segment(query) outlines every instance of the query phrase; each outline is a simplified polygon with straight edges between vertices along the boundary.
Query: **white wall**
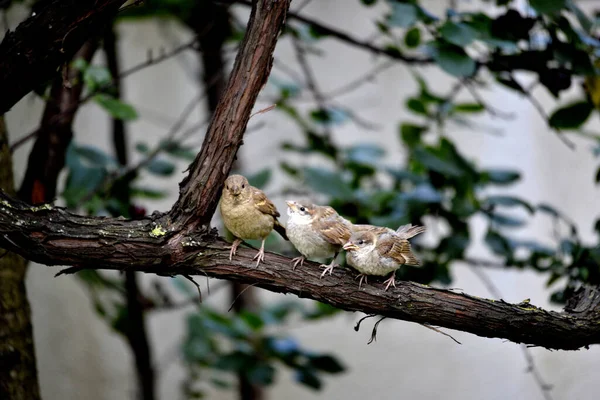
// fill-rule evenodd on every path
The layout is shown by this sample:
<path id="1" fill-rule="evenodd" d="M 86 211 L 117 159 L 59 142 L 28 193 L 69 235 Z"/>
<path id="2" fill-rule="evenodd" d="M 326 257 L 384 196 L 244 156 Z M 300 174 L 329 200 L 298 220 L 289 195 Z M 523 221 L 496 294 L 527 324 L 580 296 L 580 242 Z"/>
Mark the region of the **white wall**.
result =
<path id="1" fill-rule="evenodd" d="M 450 332 L 462 345 L 416 324 L 386 320 L 380 327 L 377 342 L 367 346 L 372 320 L 366 322 L 358 334 L 352 328 L 362 314 L 344 314 L 325 322 L 289 326 L 288 330 L 306 346 L 339 354 L 349 369 L 348 373 L 328 379 L 324 390 L 316 394 L 293 383 L 290 373 L 281 373 L 270 393 L 273 399 L 337 398 L 492 399 L 544 399 L 532 376 L 526 372 L 526 363 L 518 345 L 497 339 L 486 339 L 460 332 Z M 52 278 L 57 269 L 31 264 L 27 282 L 32 307 L 36 348 L 42 392 L 44 399 L 133 399 L 135 378 L 127 345 L 97 318 L 82 287 L 71 277 Z M 585 239 L 592 240 L 592 224 L 597 215 L 598 190 L 592 183 L 597 161 L 592 156 L 589 142 L 576 139 L 577 149 L 571 152 L 546 126 L 529 102 L 501 89 L 484 91 L 485 99 L 499 109 L 516 113 L 516 118 L 508 122 L 488 117 L 477 118 L 479 123 L 501 128 L 501 136 L 455 127 L 448 131 L 466 154 L 482 166 L 510 166 L 523 171 L 524 180 L 513 191 L 534 203 L 544 200 L 567 212 L 578 225 Z M 194 77 L 198 68 L 193 54 L 186 54 L 125 78 L 125 97 L 140 110 L 141 118 L 130 125 L 131 145 L 140 140 L 156 143 L 198 90 Z M 376 123 L 380 128 L 373 132 L 349 123 L 333 131 L 336 143 L 375 142 L 390 148 L 386 161 L 400 163 L 404 154 L 396 138 L 398 121 L 410 118 L 402 106 L 406 97 L 417 90 L 406 66 L 396 66 L 381 73 L 377 79 L 338 99 L 367 121 Z M 597 373 L 600 351 L 596 345 L 589 350 L 574 352 L 551 352 L 540 349 L 531 349 L 545 381 L 554 384 L 553 399 L 595 399 L 600 388 Z M 185 311 L 153 313 L 148 322 L 155 360 L 160 374 L 159 389 L 162 399 L 178 399 L 183 370 L 173 357 L 183 330 Z M 249 126 L 264 122 L 265 126 L 247 136 L 239 155 L 250 172 L 277 165 L 283 155 L 277 151 L 281 141 L 302 141 L 301 133 L 276 110 L 253 118 Z M 327 92 L 364 74 L 373 67 L 373 56 L 325 38 L 322 57 L 309 56 L 322 89 Z M 171 48 L 190 36 L 170 24 L 145 23 L 120 25 L 122 64 L 126 68 L 145 60 L 147 49 Z M 373 34 L 373 20 L 382 14 L 377 6 L 366 13 L 358 1 L 324 0 L 312 2 L 301 12 L 364 39 Z M 546 277 L 530 272 L 488 271 L 506 301 L 518 302 L 528 297 L 536 305 L 551 309 L 544 283 Z M 76 141 L 110 149 L 107 115 L 90 103 L 79 112 L 75 125 Z M 43 103 L 29 95 L 6 116 L 12 141 L 29 133 L 38 123 Z M 477 296 L 490 296 L 478 278 L 465 266 L 453 268 L 454 286 Z M 169 190 L 170 198 L 148 204 L 148 210 L 167 210 L 176 198 L 185 165 L 181 165 L 181 173 L 170 182 L 144 176 L 144 181 Z M 534 223 L 521 234 L 551 241 L 550 222 L 537 217 Z M 420 69 L 437 90 L 448 90 L 453 81 L 435 68 Z M 290 43 L 282 39 L 277 48 L 276 59 L 299 72 Z M 18 181 L 22 178 L 30 144 L 15 152 L 15 171 Z M 223 292 L 213 295 L 208 302 L 226 308 L 230 302 Z M 276 192 L 286 182 L 283 174 L 278 173 L 267 191 Z M 552 107 L 552 99 L 541 89 L 535 92 L 548 112 Z M 215 392 L 210 398 L 235 399 L 234 392 Z M 263 302 L 280 300 L 281 296 L 261 291 Z M 269 105 L 267 87 L 255 109 Z M 488 255 L 481 245 L 474 245 L 472 255 Z M 191 140 L 199 145 L 205 130 L 199 130 Z M 592 132 L 600 127 L 596 114 L 589 126 Z M 285 210 L 284 198 L 274 198 L 279 210 Z M 431 9 L 438 12 L 443 2 L 430 1 Z M 205 118 L 199 110 L 189 124 Z M 474 225 L 481 233 L 482 221 L 474 220 Z M 277 67 L 273 73 L 280 78 L 286 77 Z M 298 157 L 286 154 L 285 158 L 298 161 Z M 18 21 L 18 13 L 12 13 L 11 20 Z M 466 6 L 473 7 L 477 2 L 467 2 Z M 146 283 L 155 277 L 145 276 Z"/>

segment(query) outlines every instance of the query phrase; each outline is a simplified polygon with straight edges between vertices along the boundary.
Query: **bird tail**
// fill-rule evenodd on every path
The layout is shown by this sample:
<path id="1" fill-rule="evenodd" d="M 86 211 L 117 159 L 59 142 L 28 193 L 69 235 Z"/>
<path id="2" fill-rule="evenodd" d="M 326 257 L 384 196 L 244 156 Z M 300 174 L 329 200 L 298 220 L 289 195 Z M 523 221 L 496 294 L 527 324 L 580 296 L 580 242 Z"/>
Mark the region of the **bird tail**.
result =
<path id="1" fill-rule="evenodd" d="M 408 225 L 403 225 L 399 227 L 396 231 L 397 234 L 403 239 L 409 239 L 413 237 L 426 231 L 426 227 L 424 226 L 414 226 L 411 224 L 406 224 Z"/>
<path id="2" fill-rule="evenodd" d="M 405 261 L 405 264 L 410 265 L 418 266 L 422 263 L 420 261 L 412 251 L 411 245 L 409 241 L 405 239 L 400 241 L 399 246 L 399 250 L 401 254 Z"/>
<path id="3" fill-rule="evenodd" d="M 280 224 L 278 220 L 275 220 L 274 227 L 273 227 L 275 231 L 281 235 L 285 240 L 289 241 L 289 239 L 287 236 L 285 227 L 284 227 Z"/>

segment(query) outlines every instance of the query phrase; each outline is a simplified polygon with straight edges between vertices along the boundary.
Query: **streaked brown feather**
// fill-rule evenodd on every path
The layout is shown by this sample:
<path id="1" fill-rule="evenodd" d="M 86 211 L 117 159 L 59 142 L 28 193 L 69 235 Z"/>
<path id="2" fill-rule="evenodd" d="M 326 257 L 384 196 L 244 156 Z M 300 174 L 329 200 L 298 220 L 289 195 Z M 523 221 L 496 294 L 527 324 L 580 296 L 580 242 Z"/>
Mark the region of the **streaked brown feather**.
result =
<path id="1" fill-rule="evenodd" d="M 322 220 L 315 223 L 317 224 L 316 229 L 325 240 L 329 243 L 342 246 L 349 240 L 352 233 L 349 226 L 343 223 L 343 221 L 339 218 L 337 219 Z"/>
<path id="2" fill-rule="evenodd" d="M 412 252 L 411 246 L 409 241 L 405 239 L 389 238 L 391 239 L 386 239 L 377 243 L 377 250 L 381 256 L 392 258 L 402 264 L 420 265 L 420 262 Z"/>
<path id="3" fill-rule="evenodd" d="M 275 206 L 267 197 L 264 192 L 256 188 L 255 187 L 252 194 L 253 196 L 253 203 L 258 210 L 264 214 L 271 215 L 275 218 L 280 217 L 280 213 L 277 210 Z"/>

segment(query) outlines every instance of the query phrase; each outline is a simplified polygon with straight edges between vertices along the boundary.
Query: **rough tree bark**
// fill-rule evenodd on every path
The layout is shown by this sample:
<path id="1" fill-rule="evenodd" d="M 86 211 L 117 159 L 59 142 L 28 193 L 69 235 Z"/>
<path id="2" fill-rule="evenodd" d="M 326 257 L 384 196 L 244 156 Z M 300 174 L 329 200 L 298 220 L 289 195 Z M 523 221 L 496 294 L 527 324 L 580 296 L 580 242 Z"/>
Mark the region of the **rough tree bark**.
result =
<path id="1" fill-rule="evenodd" d="M 79 108 L 80 97 L 83 89 L 83 84 L 80 72 L 68 65 L 64 65 L 60 73 L 55 73 L 54 81 L 50 93 L 50 97 L 47 101 L 39 128 L 37 130 L 37 138 L 29 156 L 26 173 L 18 193 L 20 198 L 32 204 L 55 201 L 58 176 L 65 164 L 66 151 L 73 137 L 72 128 L 76 113 Z M 91 60 L 99 44 L 94 40 L 89 40 L 74 54 L 74 59 L 81 58 L 87 62 Z"/>
<path id="2" fill-rule="evenodd" d="M 112 19 L 120 7 L 126 0 L 47 0 L 35 9 L 31 16 L 19 25 L 14 32 L 8 32 L 0 45 L 0 115 L 4 114 L 24 96 L 38 86 L 53 78 L 57 70 L 65 61 L 70 60 L 76 51 L 91 37 L 100 32 L 105 24 Z"/>
<path id="3" fill-rule="evenodd" d="M 180 197 L 169 213 L 156 213 L 142 220 L 131 221 L 120 218 L 94 218 L 79 216 L 49 205 L 31 207 L 0 193 L 0 245 L 37 262 L 49 265 L 74 265 L 65 272 L 73 272 L 83 268 L 98 269 L 135 270 L 171 276 L 177 274 L 202 275 L 253 284 L 275 292 L 291 293 L 324 302 L 345 310 L 377 314 L 392 318 L 455 329 L 490 338 L 504 338 L 512 341 L 557 349 L 576 349 L 600 342 L 600 291 L 585 287 L 562 313 L 543 310 L 528 303 L 514 304 L 484 299 L 409 282 L 398 282 L 397 288 L 384 292 L 379 285 L 366 285 L 359 291 L 351 273 L 338 269 L 334 275 L 320 279 L 320 270 L 314 262 L 306 263 L 304 268 L 292 271 L 289 258 L 269 253 L 264 264 L 254 268 L 252 261 L 255 251 L 243 248 L 232 261 L 228 261 L 229 245 L 207 226 L 215 210 L 223 182 L 229 171 L 242 139 L 254 102 L 270 71 L 275 43 L 290 1 L 260 0 L 254 4 L 247 32 L 227 86 L 212 120 L 200 153 L 190 167 L 190 172 L 180 186 Z"/>
<path id="4" fill-rule="evenodd" d="M 25 400 L 35 400 L 40 398 L 30 312 L 30 308 L 25 289 L 26 260 L 17 254 L 0 249 L 0 399 Z M 9 149 L 4 117 L 0 115 L 0 188 L 14 194 L 14 187 L 11 155 Z"/>
<path id="5" fill-rule="evenodd" d="M 200 79 L 206 92 L 208 112 L 212 116 L 216 110 L 225 87 L 226 81 L 224 50 L 224 45 L 232 32 L 232 28 L 227 4 L 210 1 L 197 1 L 194 6 L 186 23 L 195 32 L 200 44 L 198 54 L 203 67 Z M 238 313 L 245 309 L 256 310 L 257 302 L 255 288 L 236 282 L 231 282 L 230 286 L 231 292 L 231 300 L 234 305 L 234 311 Z M 245 373 L 241 372 L 238 375 L 238 390 L 239 400 L 260 400 L 264 398 L 264 391 L 260 385 L 253 384 L 247 377 Z M 240 169 L 239 159 L 233 163 L 233 169 Z"/>

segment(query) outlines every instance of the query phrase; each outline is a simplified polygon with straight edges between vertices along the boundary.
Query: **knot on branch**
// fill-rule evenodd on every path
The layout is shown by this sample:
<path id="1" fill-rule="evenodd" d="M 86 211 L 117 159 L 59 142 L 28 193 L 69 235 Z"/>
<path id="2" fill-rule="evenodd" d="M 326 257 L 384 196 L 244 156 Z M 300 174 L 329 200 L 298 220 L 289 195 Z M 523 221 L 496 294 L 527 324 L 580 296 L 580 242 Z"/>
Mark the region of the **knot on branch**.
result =
<path id="1" fill-rule="evenodd" d="M 582 285 L 569 299 L 564 309 L 568 314 L 578 314 L 578 316 L 584 316 L 600 311 L 600 288 L 596 286 Z"/>

